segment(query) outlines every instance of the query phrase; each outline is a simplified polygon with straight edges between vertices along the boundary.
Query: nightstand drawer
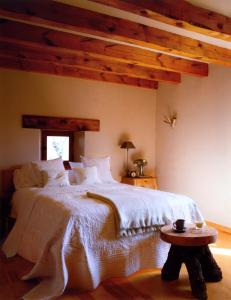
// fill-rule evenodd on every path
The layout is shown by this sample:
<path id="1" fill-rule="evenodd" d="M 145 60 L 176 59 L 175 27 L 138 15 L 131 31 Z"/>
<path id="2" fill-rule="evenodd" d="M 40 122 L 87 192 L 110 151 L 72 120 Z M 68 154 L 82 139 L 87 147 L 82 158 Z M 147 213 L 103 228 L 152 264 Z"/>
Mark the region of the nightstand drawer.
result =
<path id="1" fill-rule="evenodd" d="M 124 183 L 137 186 L 149 188 L 153 189 L 157 189 L 157 181 L 155 177 L 141 177 L 137 178 L 123 177 L 121 181 L 123 183 Z"/>
<path id="2" fill-rule="evenodd" d="M 140 179 L 136 180 L 136 184 L 135 185 L 143 187 L 152 188 L 154 188 L 156 180 L 153 178 L 148 178 L 144 179 Z"/>

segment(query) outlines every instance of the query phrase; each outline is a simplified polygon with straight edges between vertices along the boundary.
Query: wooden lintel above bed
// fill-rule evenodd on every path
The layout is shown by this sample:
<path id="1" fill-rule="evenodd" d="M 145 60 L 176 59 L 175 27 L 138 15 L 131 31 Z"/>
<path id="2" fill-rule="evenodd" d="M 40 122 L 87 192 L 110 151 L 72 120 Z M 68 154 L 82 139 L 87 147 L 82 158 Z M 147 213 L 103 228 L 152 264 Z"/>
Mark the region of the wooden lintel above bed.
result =
<path id="1" fill-rule="evenodd" d="M 59 117 L 40 116 L 30 115 L 23 115 L 22 118 L 22 127 L 25 128 L 30 128 L 54 130 L 58 130 L 79 131 L 99 131 L 100 127 L 100 120 L 90 119 L 77 118 Z"/>

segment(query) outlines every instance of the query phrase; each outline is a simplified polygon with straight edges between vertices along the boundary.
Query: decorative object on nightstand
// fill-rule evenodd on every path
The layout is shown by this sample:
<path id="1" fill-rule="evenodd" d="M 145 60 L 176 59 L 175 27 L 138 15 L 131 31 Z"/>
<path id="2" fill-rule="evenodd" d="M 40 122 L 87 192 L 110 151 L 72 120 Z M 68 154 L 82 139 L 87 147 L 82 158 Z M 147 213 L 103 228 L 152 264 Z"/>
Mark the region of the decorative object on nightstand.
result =
<path id="1" fill-rule="evenodd" d="M 135 170 L 131 170 L 133 171 L 130 171 L 129 176 L 130 177 L 134 178 L 137 177 L 137 174 Z"/>
<path id="2" fill-rule="evenodd" d="M 144 174 L 144 166 L 148 165 L 147 164 L 147 160 L 145 159 L 135 159 L 133 163 L 137 166 L 138 172 L 138 177 L 142 177 L 146 176 Z"/>
<path id="3" fill-rule="evenodd" d="M 130 149 L 135 149 L 135 148 L 134 144 L 130 141 L 126 141 L 124 142 L 123 142 L 120 148 L 125 149 L 127 150 L 127 156 L 126 171 L 126 175 L 129 176 L 129 172 L 128 161 L 128 150 Z"/>
<path id="4" fill-rule="evenodd" d="M 143 177 L 122 177 L 121 183 L 129 184 L 131 185 L 143 187 L 154 189 L 156 189 L 158 188 L 157 184 L 157 180 L 156 177 L 149 176 L 145 176 Z"/>

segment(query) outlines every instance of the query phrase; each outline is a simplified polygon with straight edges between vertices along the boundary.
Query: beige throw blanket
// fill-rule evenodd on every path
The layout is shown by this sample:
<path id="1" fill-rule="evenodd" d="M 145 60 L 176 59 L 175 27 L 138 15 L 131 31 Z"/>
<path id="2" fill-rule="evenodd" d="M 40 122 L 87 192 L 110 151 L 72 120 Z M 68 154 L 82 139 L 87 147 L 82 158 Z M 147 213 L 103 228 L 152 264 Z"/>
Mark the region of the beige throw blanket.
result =
<path id="1" fill-rule="evenodd" d="M 93 198 L 104 202 L 110 205 L 113 209 L 118 236 L 122 237 L 124 236 L 128 236 L 145 232 L 155 231 L 159 229 L 159 227 L 166 223 L 166 219 L 159 215 L 159 208 L 155 205 L 156 201 L 155 197 L 150 197 L 150 195 L 146 195 L 143 190 L 138 190 L 132 193 L 125 190 L 120 192 L 116 191 L 112 191 L 104 193 L 102 191 L 100 194 L 91 192 L 87 192 L 87 197 Z"/>
<path id="2" fill-rule="evenodd" d="M 170 224 L 175 220 L 179 218 L 183 218 L 188 221 L 198 219 L 203 220 L 203 219 L 194 201 L 186 196 L 164 192 L 138 187 L 132 187 L 127 189 L 102 191 L 99 193 L 87 191 L 87 196 L 96 199 L 103 201 L 111 206 L 114 212 L 118 235 L 120 237 L 158 230 L 163 225 Z"/>

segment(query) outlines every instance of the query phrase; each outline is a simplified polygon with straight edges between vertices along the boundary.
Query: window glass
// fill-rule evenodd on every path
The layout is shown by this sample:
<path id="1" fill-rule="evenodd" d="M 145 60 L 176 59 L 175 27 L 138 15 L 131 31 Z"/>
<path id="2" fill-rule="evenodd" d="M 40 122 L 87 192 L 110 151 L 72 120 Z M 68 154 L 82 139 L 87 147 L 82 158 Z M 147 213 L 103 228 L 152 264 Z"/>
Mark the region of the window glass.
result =
<path id="1" fill-rule="evenodd" d="M 65 161 L 69 161 L 69 153 L 70 153 L 69 149 L 70 141 L 69 136 L 47 136 L 47 160 L 54 159 L 60 157 Z"/>

